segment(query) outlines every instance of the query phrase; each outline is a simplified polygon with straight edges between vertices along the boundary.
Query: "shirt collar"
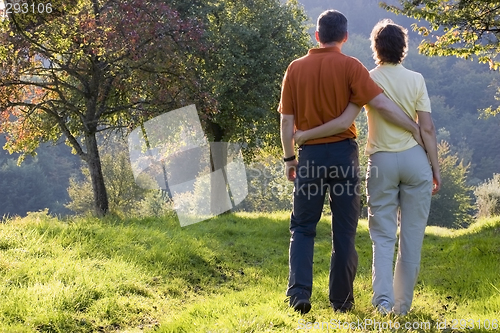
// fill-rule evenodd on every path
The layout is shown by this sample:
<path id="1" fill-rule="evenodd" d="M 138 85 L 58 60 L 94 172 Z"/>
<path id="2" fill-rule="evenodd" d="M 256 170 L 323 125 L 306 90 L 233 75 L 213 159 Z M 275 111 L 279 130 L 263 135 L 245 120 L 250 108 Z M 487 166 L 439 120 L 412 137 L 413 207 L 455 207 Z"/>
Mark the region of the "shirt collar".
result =
<path id="1" fill-rule="evenodd" d="M 380 67 L 390 67 L 392 68 L 396 67 L 400 67 L 404 66 L 400 63 L 396 64 L 392 63 L 386 63 L 378 65 Z"/>
<path id="2" fill-rule="evenodd" d="M 334 52 L 341 53 L 341 51 L 339 47 L 337 46 L 332 46 L 328 47 L 322 47 L 310 49 L 308 53 L 311 54 L 317 54 L 321 53 Z"/>

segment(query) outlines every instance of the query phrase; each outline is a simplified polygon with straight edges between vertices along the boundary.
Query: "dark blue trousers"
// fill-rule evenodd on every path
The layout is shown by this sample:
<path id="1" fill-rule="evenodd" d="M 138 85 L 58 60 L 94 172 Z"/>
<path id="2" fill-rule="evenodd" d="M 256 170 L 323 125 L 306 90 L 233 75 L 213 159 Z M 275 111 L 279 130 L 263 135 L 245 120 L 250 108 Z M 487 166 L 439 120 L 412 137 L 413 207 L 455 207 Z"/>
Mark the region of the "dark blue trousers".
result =
<path id="1" fill-rule="evenodd" d="M 314 239 L 316 235 L 316 227 L 321 216 L 326 194 L 328 191 L 332 218 L 331 224 L 332 232 L 332 248 L 329 281 L 329 298 L 332 306 L 336 309 L 350 309 L 354 303 L 353 290 L 353 282 L 357 271 L 358 258 L 355 246 L 355 238 L 360 210 L 360 199 L 358 145 L 354 139 L 348 139 L 333 143 L 310 145 L 303 145 L 299 150 L 299 157 L 297 171 L 297 177 L 294 184 L 293 211 L 291 215 L 290 229 L 291 235 L 289 253 L 289 282 L 286 295 L 291 296 L 301 292 L 310 296 L 312 292 Z"/>

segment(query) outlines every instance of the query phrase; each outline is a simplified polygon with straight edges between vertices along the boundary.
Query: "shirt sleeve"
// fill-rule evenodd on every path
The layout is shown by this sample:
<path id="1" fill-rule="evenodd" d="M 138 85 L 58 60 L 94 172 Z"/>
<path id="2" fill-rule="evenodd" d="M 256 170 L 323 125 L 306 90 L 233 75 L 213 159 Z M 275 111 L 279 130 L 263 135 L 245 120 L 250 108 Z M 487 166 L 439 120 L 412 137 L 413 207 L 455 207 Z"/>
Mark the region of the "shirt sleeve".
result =
<path id="1" fill-rule="evenodd" d="M 289 67 L 285 73 L 282 84 L 281 95 L 280 104 L 279 102 L 278 111 L 279 113 L 289 115 L 294 115 L 294 110 L 293 101 L 290 83 L 288 77 L 289 69 Z"/>
<path id="2" fill-rule="evenodd" d="M 370 101 L 381 93 L 383 93 L 383 91 L 373 80 L 370 76 L 369 72 L 363 64 L 353 57 L 352 62 L 353 70 L 352 70 L 350 78 L 351 79 L 350 84 L 351 93 L 350 102 L 351 102 L 359 106 L 364 106 Z"/>
<path id="3" fill-rule="evenodd" d="M 426 86 L 425 81 L 422 75 L 420 73 L 419 77 L 420 81 L 419 89 L 419 93 L 416 104 L 416 111 L 431 112 L 431 105 Z"/>

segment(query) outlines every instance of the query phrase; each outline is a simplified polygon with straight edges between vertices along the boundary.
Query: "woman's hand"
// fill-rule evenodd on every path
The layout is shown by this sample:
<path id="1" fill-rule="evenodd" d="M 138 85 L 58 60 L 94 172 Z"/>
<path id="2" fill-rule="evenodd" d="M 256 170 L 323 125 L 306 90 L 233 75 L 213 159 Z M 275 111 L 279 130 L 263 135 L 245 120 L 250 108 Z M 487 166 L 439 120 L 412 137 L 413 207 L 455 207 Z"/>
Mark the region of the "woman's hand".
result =
<path id="1" fill-rule="evenodd" d="M 305 131 L 297 130 L 294 134 L 293 138 L 294 138 L 295 143 L 299 146 L 300 146 L 306 142 L 307 140 L 305 133 Z"/>

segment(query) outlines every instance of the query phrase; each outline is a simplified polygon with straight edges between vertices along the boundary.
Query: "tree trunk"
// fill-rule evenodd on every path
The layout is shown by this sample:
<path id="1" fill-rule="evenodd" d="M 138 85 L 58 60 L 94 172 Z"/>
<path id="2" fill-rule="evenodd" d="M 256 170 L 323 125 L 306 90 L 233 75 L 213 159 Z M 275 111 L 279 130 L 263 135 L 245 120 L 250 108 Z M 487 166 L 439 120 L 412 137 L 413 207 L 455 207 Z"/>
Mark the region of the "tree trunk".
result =
<path id="1" fill-rule="evenodd" d="M 227 176 L 224 169 L 227 163 L 227 150 L 227 146 L 222 143 L 224 136 L 224 129 L 218 124 L 214 123 L 210 123 L 210 131 L 213 136 L 214 144 L 211 144 L 211 163 L 212 171 L 222 170 L 223 180 L 222 183 L 220 178 L 216 178 L 214 173 L 212 173 L 211 182 L 211 190 L 210 201 L 211 213 L 215 215 L 226 212 L 230 212 L 227 210 L 228 202 L 221 195 L 227 192 L 229 188 L 227 185 Z M 229 206 L 233 206 L 230 193 L 229 192 L 230 201 Z"/>
<path id="2" fill-rule="evenodd" d="M 104 216 L 108 212 L 109 206 L 107 192 L 105 186 L 104 179 L 102 171 L 101 162 L 98 149 L 97 141 L 95 133 L 84 136 L 87 150 L 87 162 L 90 174 L 92 184 L 94 200 L 95 211 L 98 216 Z"/>

